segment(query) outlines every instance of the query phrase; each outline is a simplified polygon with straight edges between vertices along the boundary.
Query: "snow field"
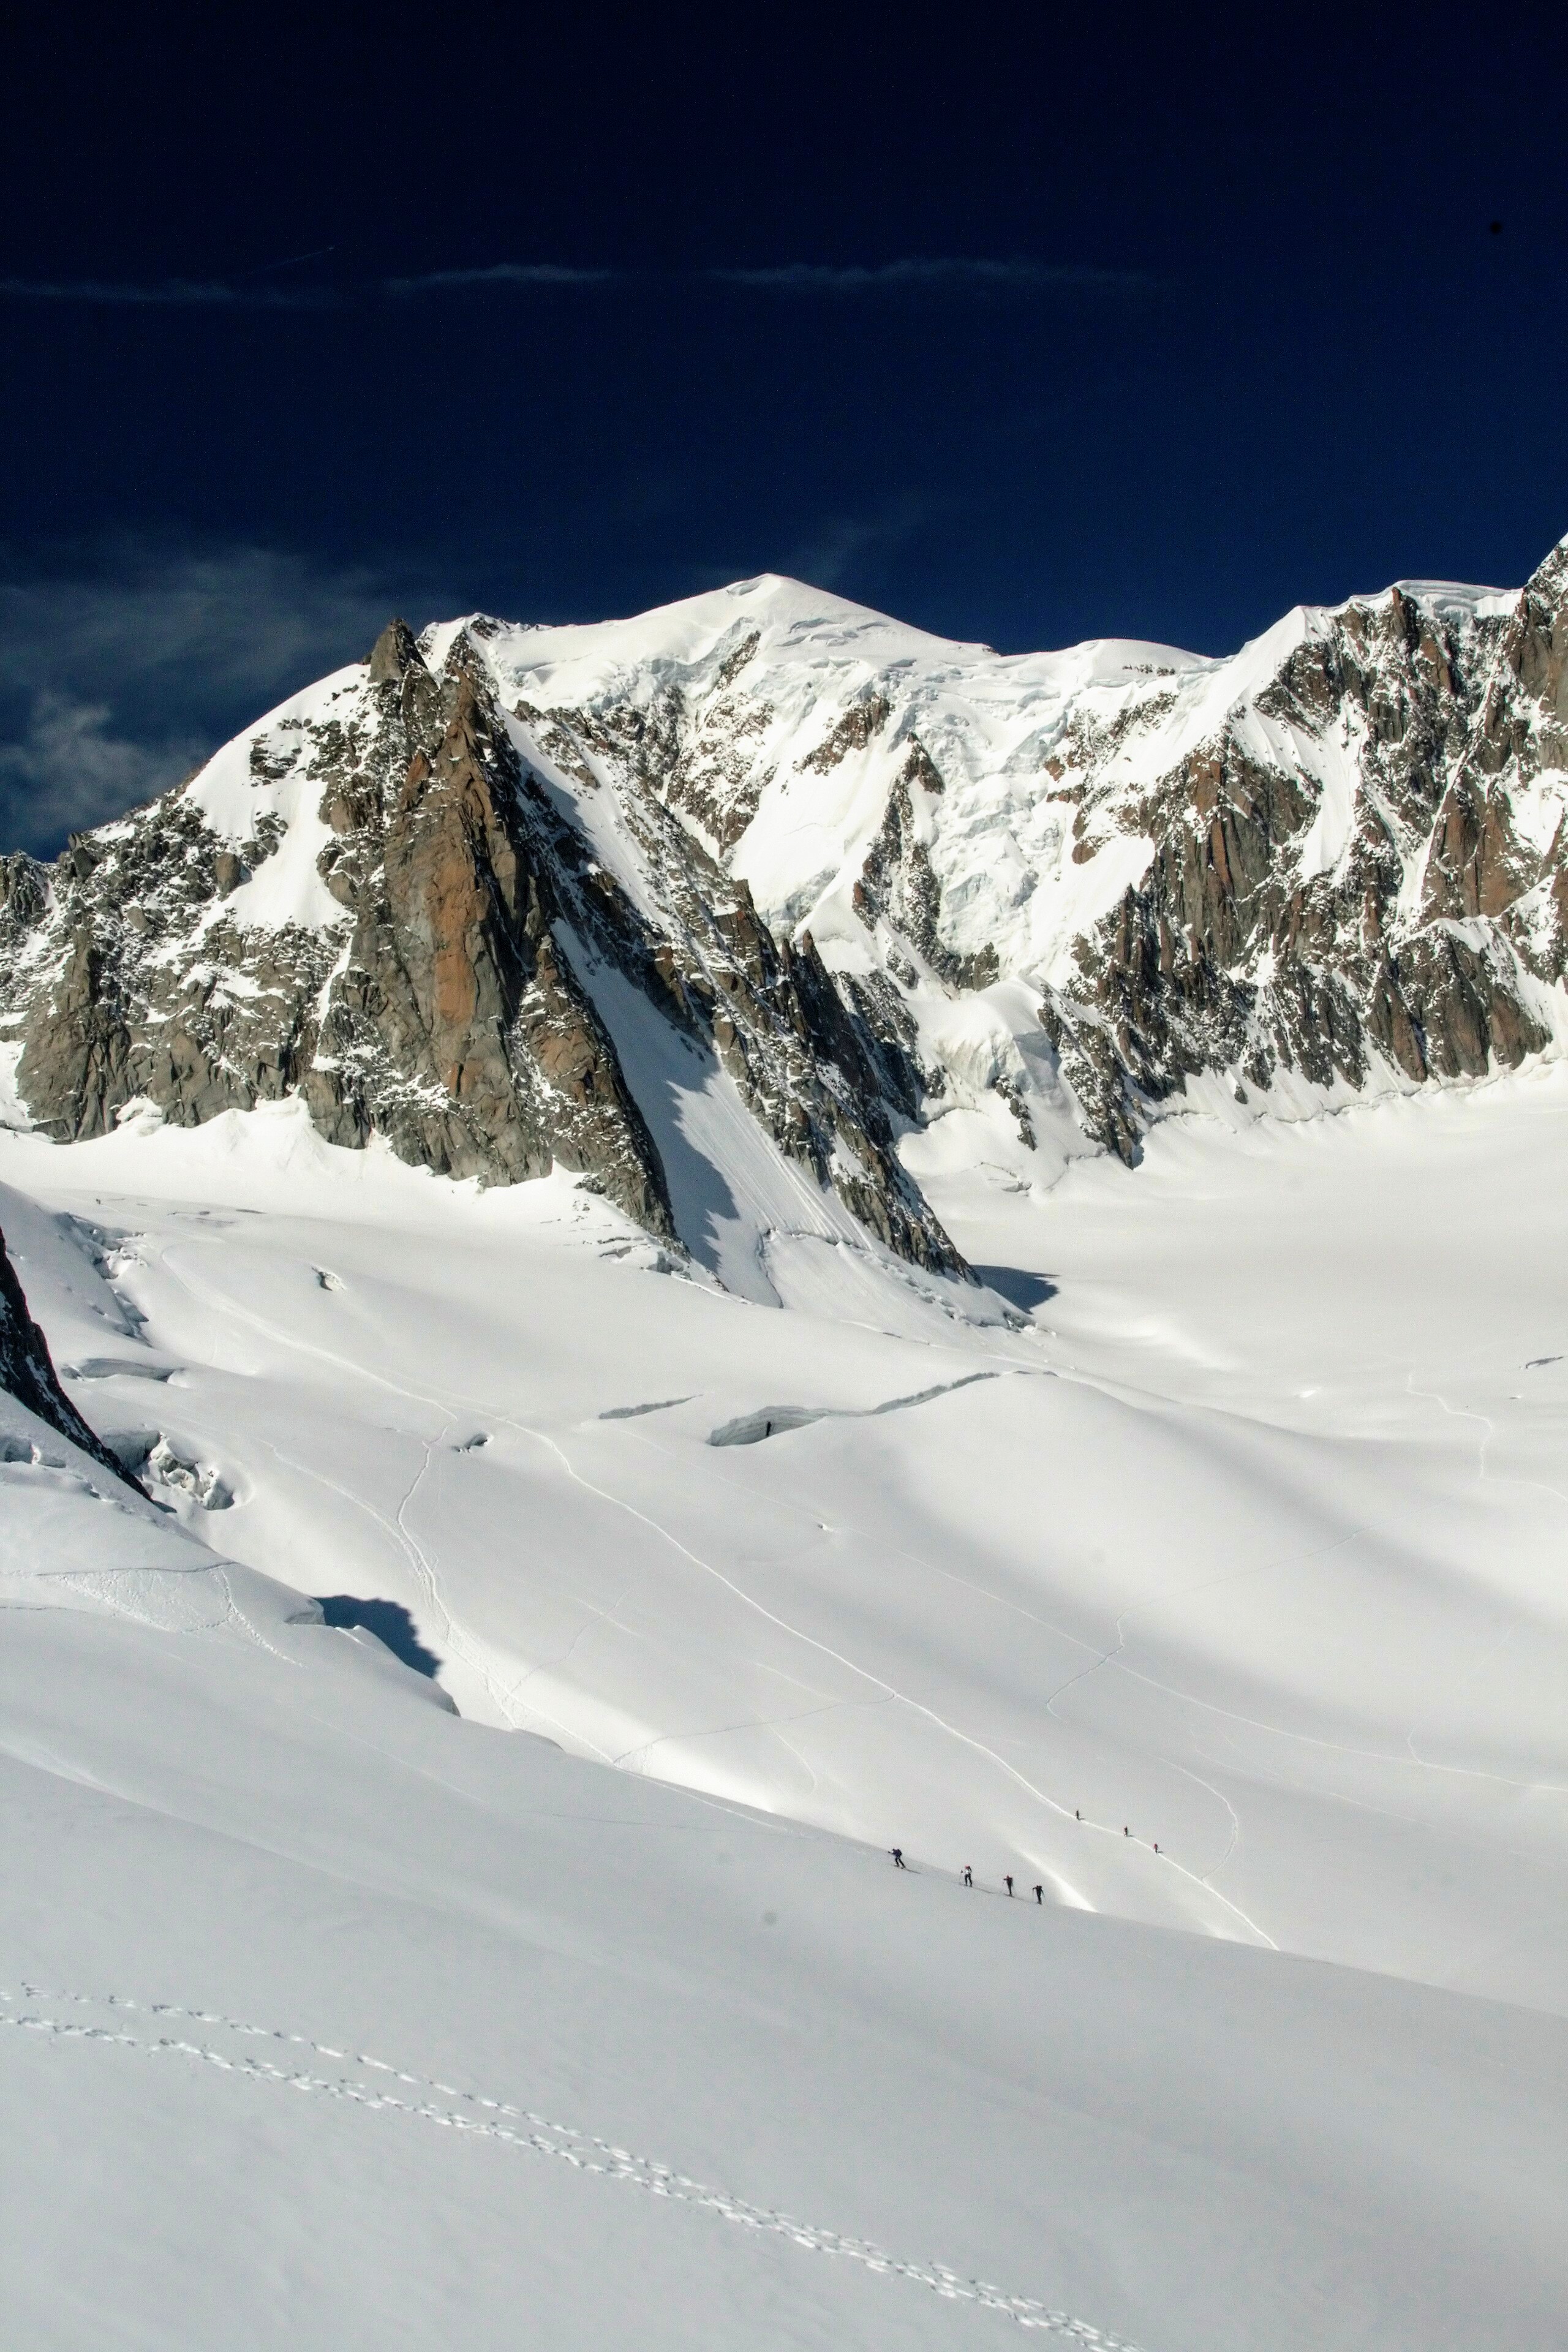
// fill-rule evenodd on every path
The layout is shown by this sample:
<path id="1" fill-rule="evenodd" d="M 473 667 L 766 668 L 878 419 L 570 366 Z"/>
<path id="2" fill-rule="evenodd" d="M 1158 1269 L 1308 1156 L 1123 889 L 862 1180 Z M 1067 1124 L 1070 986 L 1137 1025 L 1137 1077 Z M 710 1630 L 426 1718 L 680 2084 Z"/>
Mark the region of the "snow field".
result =
<path id="1" fill-rule="evenodd" d="M 465 1714 L 543 1732 L 582 1753 L 910 1851 L 935 1867 L 1046 1882 L 1056 1900 L 1560 2007 L 1568 1761 L 1559 1696 L 1563 1667 L 1559 1368 L 1521 1369 L 1564 1328 L 1538 1173 L 1562 1129 L 1563 1082 L 1549 1071 L 1511 1087 L 1236 1139 L 1210 1121 L 1168 1122 L 1138 1176 L 1086 1162 L 1044 1198 L 922 1170 L 971 1258 L 1058 1287 L 1020 1330 L 960 1287 L 898 1274 L 828 1235 L 773 1229 L 751 1265 L 797 1303 L 782 1314 L 671 1270 L 652 1244 L 563 1181 L 478 1198 L 376 1157 L 331 1152 L 284 1110 L 58 1151 L 9 1138 L 0 1165 L 112 1238 L 107 1283 L 75 1252 L 77 1292 L 50 1324 L 62 1363 L 120 1364 L 72 1391 L 100 1427 L 163 1428 L 237 1497 L 220 1514 L 170 1494 L 184 1524 L 249 1568 L 405 1607 Z M 1507 1240 L 1428 1285 L 1419 1268 L 1494 1212 L 1478 1194 L 1508 1162 Z M 777 1412 L 770 1439 L 714 1447 L 713 1433 Z"/>
<path id="2" fill-rule="evenodd" d="M 758 1192 L 715 1261 L 767 1275 L 749 1297 L 677 1261 L 564 1178 L 489 1194 L 321 1143 L 291 1105 L 180 1133 L 137 1117 L 100 1144 L 0 1136 L 0 1221 L 72 1394 L 100 1430 L 158 1433 L 235 1498 L 204 1509 L 199 1481 L 118 1507 L 42 1425 L 5 1419 L 0 1664 L 0 2252 L 28 2345 L 273 2347 L 515 2342 L 521 2314 L 553 2345 L 931 2346 L 1007 2322 L 1156 2352 L 1553 2347 L 1564 2302 L 1564 1589 L 1568 1310 L 1553 1220 L 1568 1078 L 1551 1068 L 1295 1126 L 1196 1115 L 1163 1123 L 1138 1173 L 1080 1160 L 1047 1190 L 976 1150 L 976 1115 L 958 1109 L 908 1147 L 943 1220 L 994 1286 L 984 1296 L 896 1268 Z M 399 1603 L 441 1665 L 437 1686 L 369 1636 L 310 1622 L 309 1591 Z"/>
<path id="3" fill-rule="evenodd" d="M 439 2102 L 405 2097 L 362 2080 L 324 2076 L 184 2039 L 43 2015 L 33 2004 L 39 2002 L 136 2012 L 142 2005 L 113 1996 L 101 1999 L 23 1986 L 24 2008 L 1 1989 L 0 2000 L 13 2013 L 0 2014 L 0 2025 L 57 2040 L 79 2040 L 153 2056 L 167 2053 L 258 2082 L 471 2133 L 512 2147 L 562 2159 L 576 2168 L 637 2186 L 654 2195 L 698 2207 L 742 2227 L 777 2234 L 792 2244 L 859 2263 L 875 2274 L 910 2281 L 947 2299 L 1001 2312 L 1021 2326 L 1111 2352 L 1137 2352 L 1090 2326 L 1027 2298 L 1009 2296 L 989 2282 L 964 2279 L 945 2266 L 901 2263 L 873 2244 L 816 2228 L 786 2214 L 763 2210 L 659 2164 L 503 2100 L 456 2089 L 361 2053 L 352 2063 L 364 2074 L 388 2076 L 412 2090 L 436 2092 Z M 335 2063 L 350 2054 L 300 2036 L 163 2002 L 146 2005 L 153 2020 L 180 2017 L 242 2037 L 301 2046 Z"/>
<path id="4" fill-rule="evenodd" d="M 885 1855 L 443 1717 L 321 1626 L 283 1625 L 274 1656 L 216 1633 L 180 1641 L 104 1618 L 19 1612 L 0 1657 L 0 1864 L 12 1888 L 5 1944 L 37 1958 L 9 1975 L 0 2076 L 14 2120 L 0 2139 L 0 2230 L 28 2342 L 156 2343 L 180 2308 L 183 2342 L 249 2344 L 445 2341 L 457 2315 L 474 2344 L 513 2342 L 521 2300 L 550 2343 L 720 2341 L 947 2345 L 960 2330 L 1064 2313 L 1105 2337 L 1151 2347 L 1540 2342 L 1562 2283 L 1560 2118 L 1568 2047 L 1561 2021 L 1219 1943 L 971 1895 L 947 1878 L 893 1872 Z M 621 2192 L 661 2165 L 699 2200 Z M 978 2281 L 995 2309 L 942 2293 Z M 893 2248 L 887 2273 L 857 2255 Z"/>

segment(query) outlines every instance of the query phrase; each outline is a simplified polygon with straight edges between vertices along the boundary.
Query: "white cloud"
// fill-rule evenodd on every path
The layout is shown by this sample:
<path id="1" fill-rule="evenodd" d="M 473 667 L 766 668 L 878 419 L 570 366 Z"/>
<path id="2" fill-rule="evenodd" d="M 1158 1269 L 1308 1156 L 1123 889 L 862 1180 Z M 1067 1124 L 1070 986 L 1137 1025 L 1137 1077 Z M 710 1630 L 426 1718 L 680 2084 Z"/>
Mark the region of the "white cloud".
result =
<path id="1" fill-rule="evenodd" d="M 113 716 L 108 705 L 79 702 L 47 689 L 36 696 L 23 738 L 0 745 L 0 842 L 5 846 L 53 847 L 68 834 L 102 823 L 164 790 L 193 766 L 203 750 L 196 739 L 169 739 L 158 745 L 133 741 L 109 732 Z"/>
<path id="2" fill-rule="evenodd" d="M 271 704 L 334 667 L 363 656 L 401 599 L 367 572 L 328 572 L 266 549 L 242 548 L 199 555 L 160 556 L 124 544 L 103 551 L 91 574 L 0 581 L 0 708 L 11 723 L 0 730 L 0 847 L 53 851 L 66 832 L 102 821 L 173 783 L 202 757 Z"/>

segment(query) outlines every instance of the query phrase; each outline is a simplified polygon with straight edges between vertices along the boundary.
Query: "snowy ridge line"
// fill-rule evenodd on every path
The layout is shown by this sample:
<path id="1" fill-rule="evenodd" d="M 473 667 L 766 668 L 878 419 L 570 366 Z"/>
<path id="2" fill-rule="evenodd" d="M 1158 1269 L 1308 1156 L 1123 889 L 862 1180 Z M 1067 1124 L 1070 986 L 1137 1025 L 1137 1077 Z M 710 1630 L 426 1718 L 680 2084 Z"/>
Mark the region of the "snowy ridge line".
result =
<path id="1" fill-rule="evenodd" d="M 857 2263 L 875 2273 L 904 2278 L 944 2298 L 998 2311 L 1022 2327 L 1045 2332 L 1098 2352 L 1139 2352 L 1139 2347 L 1033 2299 L 1008 2295 L 993 2283 L 965 2278 L 942 2264 L 903 2263 L 870 2242 L 802 2222 L 790 2215 L 753 2205 L 645 2158 L 513 2105 L 407 2072 L 364 2053 L 352 2053 L 302 2036 L 169 2003 L 142 2003 L 116 1995 L 100 1997 L 47 1989 L 23 1981 L 19 1996 L 0 1988 L 0 2003 L 16 2013 L 0 2013 L 0 2027 L 32 2032 L 52 2042 L 78 2040 L 149 2054 L 172 2053 L 245 2077 L 373 2109 L 388 2111 L 565 2161 L 579 2170 L 628 2181 L 652 2194 L 708 2210 L 742 2227 L 782 2236 L 800 2247 Z M 246 2036 L 293 2046 L 386 2074 L 410 2088 L 429 2090 L 487 2112 L 484 2117 L 374 2088 L 345 2076 L 329 2078 L 257 2058 L 228 2055 L 204 2043 L 168 2036 L 148 2038 L 130 2032 L 16 2011 L 18 1998 L 127 2011 L 152 2018 L 184 2018 Z M 491 2116 L 531 2126 L 526 2133 Z"/>

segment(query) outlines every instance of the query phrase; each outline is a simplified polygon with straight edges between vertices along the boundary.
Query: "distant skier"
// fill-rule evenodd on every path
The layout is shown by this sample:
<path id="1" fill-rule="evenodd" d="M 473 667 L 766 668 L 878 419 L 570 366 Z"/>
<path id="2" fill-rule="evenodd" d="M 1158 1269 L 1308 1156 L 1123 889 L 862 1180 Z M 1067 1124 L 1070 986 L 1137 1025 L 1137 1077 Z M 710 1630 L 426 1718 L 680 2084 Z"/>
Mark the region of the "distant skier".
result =
<path id="1" fill-rule="evenodd" d="M 1080 1822 L 1082 1818 L 1080 1810 L 1075 1809 L 1075 1821 Z"/>
<path id="2" fill-rule="evenodd" d="M 902 1870 L 907 1867 L 903 1856 L 902 1848 L 895 1846 L 890 1852 L 896 1868 Z"/>
<path id="3" fill-rule="evenodd" d="M 1037 1883 L 1033 1889 L 1037 1904 L 1043 1906 L 1043 1885 Z"/>
<path id="4" fill-rule="evenodd" d="M 965 1886 L 972 1888 L 973 1884 L 972 1868 L 968 1865 L 964 1865 L 963 1872 L 963 1882 Z"/>
<path id="5" fill-rule="evenodd" d="M 1125 1838 L 1130 1836 L 1130 1830 L 1125 1824 L 1123 1832 Z"/>
<path id="6" fill-rule="evenodd" d="M 1155 1855 L 1159 1855 L 1160 1850 L 1157 1841 L 1153 1843 L 1152 1851 Z"/>
<path id="7" fill-rule="evenodd" d="M 1014 1881 L 1012 1875 L 1005 1875 L 1005 1881 L 1007 1896 L 1012 1897 L 1014 1894 Z"/>

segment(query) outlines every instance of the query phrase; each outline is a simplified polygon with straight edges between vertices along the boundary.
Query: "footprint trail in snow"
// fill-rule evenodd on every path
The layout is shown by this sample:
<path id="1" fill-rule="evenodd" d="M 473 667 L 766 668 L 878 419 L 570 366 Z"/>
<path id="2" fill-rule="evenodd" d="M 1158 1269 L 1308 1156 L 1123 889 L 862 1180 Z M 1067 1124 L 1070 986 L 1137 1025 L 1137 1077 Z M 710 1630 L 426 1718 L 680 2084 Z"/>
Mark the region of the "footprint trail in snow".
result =
<path id="1" fill-rule="evenodd" d="M 0 1989 L 0 2027 L 32 2033 L 56 2043 L 77 2042 L 145 2054 L 181 2057 L 258 2082 L 405 2116 L 563 2161 L 580 2170 L 629 2182 L 654 2195 L 705 2209 L 741 2227 L 780 2236 L 806 2251 L 837 2256 L 879 2274 L 905 2279 L 942 2297 L 997 2311 L 1022 2327 L 1056 2336 L 1094 2352 L 1139 2352 L 1139 2347 L 1031 2298 L 1009 2295 L 992 2283 L 963 2276 L 942 2264 L 903 2262 L 873 2244 L 765 2209 L 529 2109 L 395 2067 L 387 2062 L 291 2033 L 175 2004 L 68 1992 L 23 1982 L 16 1993 Z M 435 2098 L 410 2095 L 344 2074 L 328 2076 L 258 2055 L 229 2053 L 203 2042 L 56 2017 L 24 2003 L 95 2009 L 152 2021 L 182 2020 L 245 2038 L 311 2053 Z"/>

